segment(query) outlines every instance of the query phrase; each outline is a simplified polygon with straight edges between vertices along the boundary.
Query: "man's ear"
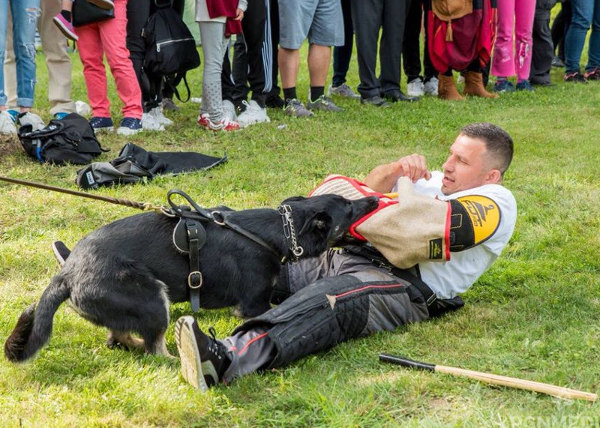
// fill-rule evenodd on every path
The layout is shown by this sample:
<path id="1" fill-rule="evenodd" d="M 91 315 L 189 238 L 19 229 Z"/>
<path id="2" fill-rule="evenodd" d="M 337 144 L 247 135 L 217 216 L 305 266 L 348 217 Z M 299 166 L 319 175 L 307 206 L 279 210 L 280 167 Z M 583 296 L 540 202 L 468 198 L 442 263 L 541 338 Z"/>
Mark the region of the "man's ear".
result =
<path id="1" fill-rule="evenodd" d="M 502 182 L 502 173 L 497 169 L 491 169 L 486 175 L 485 185 L 486 184 L 498 184 Z"/>

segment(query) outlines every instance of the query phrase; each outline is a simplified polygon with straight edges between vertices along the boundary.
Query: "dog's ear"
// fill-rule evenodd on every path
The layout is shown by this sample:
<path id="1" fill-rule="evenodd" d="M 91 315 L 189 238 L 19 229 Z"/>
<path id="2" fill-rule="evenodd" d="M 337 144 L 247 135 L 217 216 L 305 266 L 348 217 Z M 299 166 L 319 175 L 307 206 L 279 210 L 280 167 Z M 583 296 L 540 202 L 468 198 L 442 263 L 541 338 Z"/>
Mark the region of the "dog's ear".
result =
<path id="1" fill-rule="evenodd" d="M 325 212 L 317 212 L 311 215 L 304 223 L 299 233 L 299 236 L 308 230 L 318 231 L 326 235 L 328 233 L 332 220 L 331 216 Z"/>
<path id="2" fill-rule="evenodd" d="M 301 201 L 306 199 L 308 199 L 302 196 L 294 196 L 286 199 L 281 203 L 281 205 L 292 202 L 296 202 Z"/>

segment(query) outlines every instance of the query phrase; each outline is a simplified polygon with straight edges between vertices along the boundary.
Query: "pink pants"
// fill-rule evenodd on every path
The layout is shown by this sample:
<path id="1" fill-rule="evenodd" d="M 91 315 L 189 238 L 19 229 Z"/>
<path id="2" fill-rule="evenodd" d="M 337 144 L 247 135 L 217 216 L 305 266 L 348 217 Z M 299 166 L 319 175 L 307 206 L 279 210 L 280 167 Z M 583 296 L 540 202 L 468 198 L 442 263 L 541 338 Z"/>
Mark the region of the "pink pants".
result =
<path id="1" fill-rule="evenodd" d="M 126 12 L 127 0 L 114 0 L 114 19 L 107 20 L 82 26 L 75 28 L 79 39 L 77 43 L 81 60 L 83 64 L 83 71 L 88 93 L 88 97 L 93 111 L 93 115 L 97 117 L 110 117 L 110 104 L 107 94 L 107 86 L 106 71 L 104 66 L 103 57 L 105 55 L 115 81 L 118 95 L 124 105 L 122 111 L 124 117 L 130 117 L 140 119 L 142 115 L 141 92 L 131 60 L 129 51 L 126 47 L 126 36 L 127 16 Z"/>
<path id="2" fill-rule="evenodd" d="M 528 80 L 530 72 L 532 53 L 532 32 L 536 0 L 500 0 L 497 5 L 498 15 L 498 22 L 496 40 L 494 48 L 491 73 L 495 76 L 502 77 L 508 77 L 516 74 L 519 80 Z"/>

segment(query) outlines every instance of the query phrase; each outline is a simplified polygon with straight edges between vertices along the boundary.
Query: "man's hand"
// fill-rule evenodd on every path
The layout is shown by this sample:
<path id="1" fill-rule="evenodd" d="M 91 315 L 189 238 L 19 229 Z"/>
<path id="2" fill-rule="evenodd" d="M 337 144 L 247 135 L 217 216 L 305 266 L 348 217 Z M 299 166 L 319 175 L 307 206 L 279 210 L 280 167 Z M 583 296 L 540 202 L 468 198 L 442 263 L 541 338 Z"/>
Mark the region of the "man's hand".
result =
<path id="1" fill-rule="evenodd" d="M 399 177 L 406 176 L 414 182 L 422 178 L 429 179 L 431 175 L 427 168 L 425 156 L 417 154 L 413 154 L 408 156 L 403 157 L 396 161 L 391 163 L 378 166 L 371 171 L 364 180 L 365 184 L 374 190 L 382 193 L 386 193 L 391 191 Z"/>
<path id="2" fill-rule="evenodd" d="M 244 11 L 238 8 L 236 11 L 236 15 L 235 20 L 241 21 L 243 19 L 244 15 Z"/>

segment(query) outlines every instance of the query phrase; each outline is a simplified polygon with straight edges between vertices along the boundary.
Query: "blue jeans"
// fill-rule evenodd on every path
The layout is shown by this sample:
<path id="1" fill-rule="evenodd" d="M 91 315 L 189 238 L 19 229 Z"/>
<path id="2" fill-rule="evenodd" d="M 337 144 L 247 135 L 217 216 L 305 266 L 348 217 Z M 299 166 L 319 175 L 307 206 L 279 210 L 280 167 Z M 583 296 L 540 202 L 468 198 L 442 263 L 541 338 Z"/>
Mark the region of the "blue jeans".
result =
<path id="1" fill-rule="evenodd" d="M 565 37 L 565 55 L 566 73 L 577 72 L 580 70 L 580 59 L 588 29 L 592 27 L 588 50 L 588 63 L 586 67 L 586 71 L 590 71 L 597 67 L 600 67 L 600 0 L 572 0 L 572 19 Z"/>
<path id="2" fill-rule="evenodd" d="M 34 99 L 35 77 L 36 70 L 35 55 L 35 34 L 37 26 L 37 21 L 40 14 L 40 0 L 0 0 L 0 106 L 6 106 L 7 98 L 4 89 L 4 67 L 7 27 L 7 20 L 9 5 L 13 23 L 13 44 L 16 60 L 17 92 L 17 104 L 21 107 L 32 107 Z"/>

